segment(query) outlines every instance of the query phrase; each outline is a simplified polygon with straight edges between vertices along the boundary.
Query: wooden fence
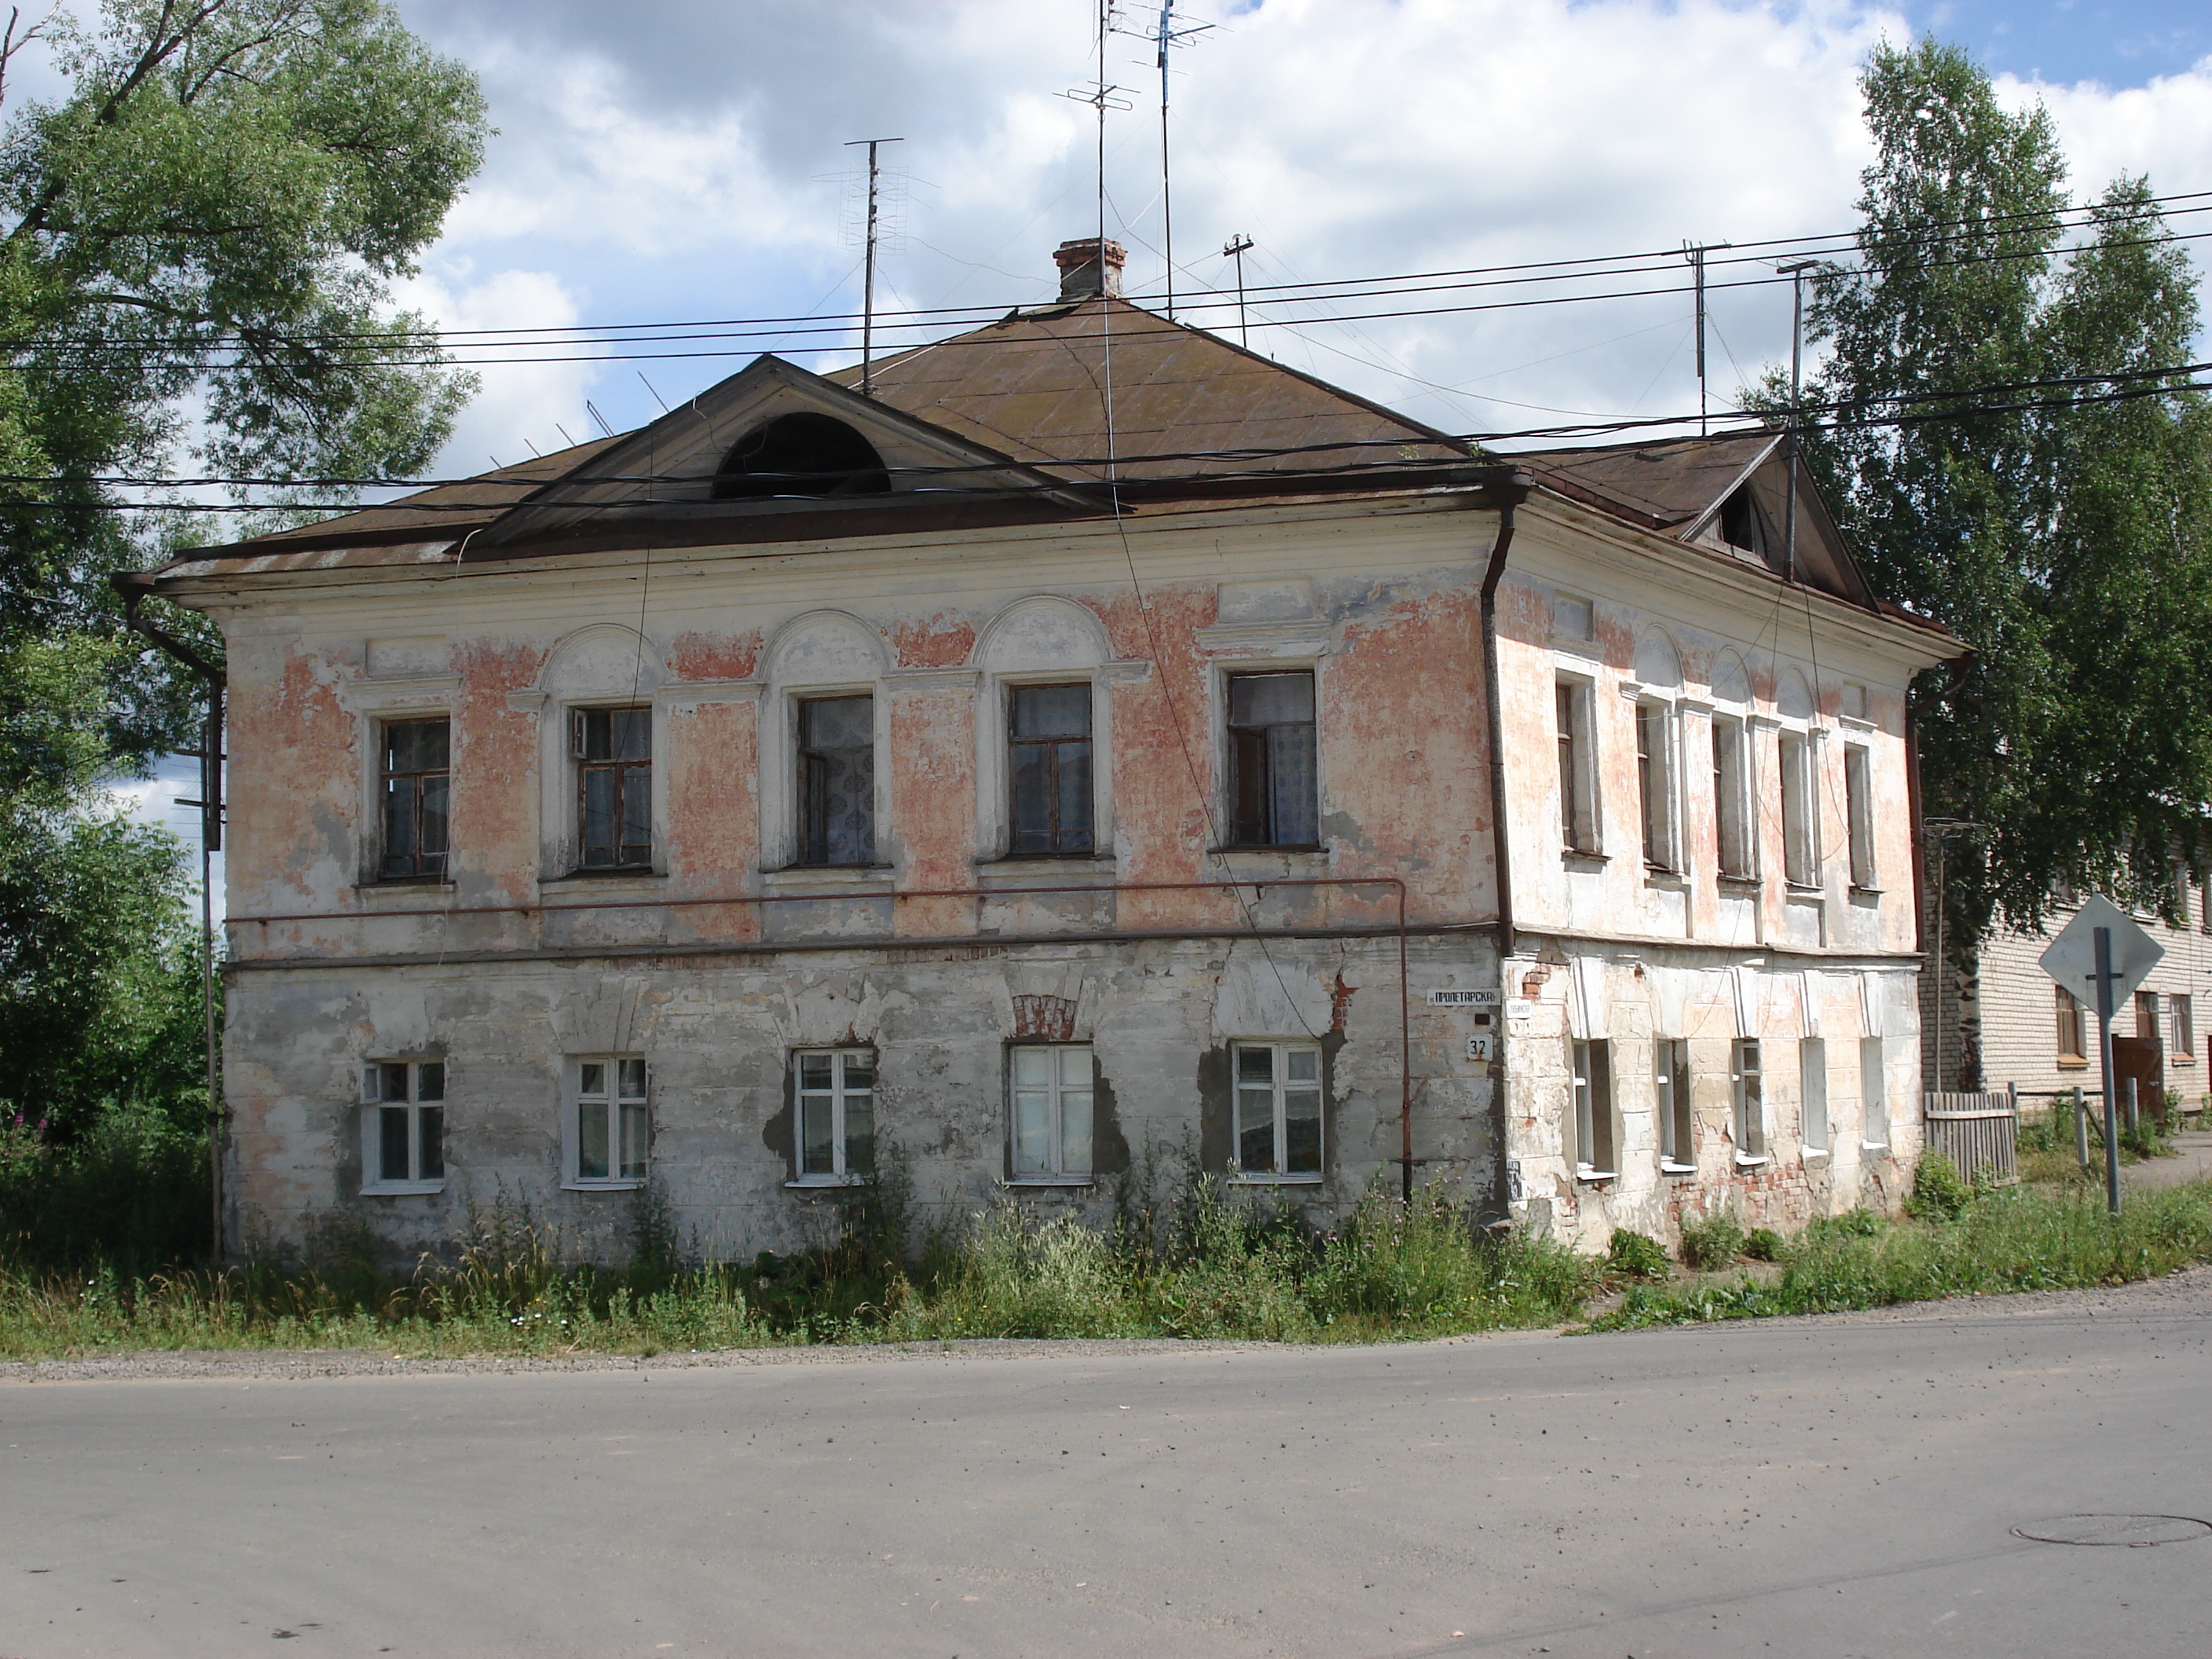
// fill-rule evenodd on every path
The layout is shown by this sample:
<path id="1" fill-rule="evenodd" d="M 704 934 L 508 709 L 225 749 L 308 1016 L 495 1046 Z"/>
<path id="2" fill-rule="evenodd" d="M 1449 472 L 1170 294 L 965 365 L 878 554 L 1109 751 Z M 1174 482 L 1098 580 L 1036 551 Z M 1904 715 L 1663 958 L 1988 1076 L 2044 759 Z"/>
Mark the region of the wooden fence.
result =
<path id="1" fill-rule="evenodd" d="M 2015 1158 L 2017 1114 L 2009 1093 L 1928 1092 L 1923 1097 L 1926 1150 L 1943 1152 L 1960 1174 L 1972 1179 L 1978 1170 L 2002 1185 L 2018 1181 Z"/>

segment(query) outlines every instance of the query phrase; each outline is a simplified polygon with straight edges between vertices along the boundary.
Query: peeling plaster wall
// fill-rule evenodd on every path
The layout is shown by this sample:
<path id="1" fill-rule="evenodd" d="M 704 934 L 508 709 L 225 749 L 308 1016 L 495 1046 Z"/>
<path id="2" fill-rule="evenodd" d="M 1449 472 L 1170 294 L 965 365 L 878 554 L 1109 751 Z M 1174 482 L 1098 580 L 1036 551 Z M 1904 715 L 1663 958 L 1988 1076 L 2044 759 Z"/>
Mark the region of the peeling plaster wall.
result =
<path id="1" fill-rule="evenodd" d="M 1006 1044 L 1065 1030 L 1097 1047 L 1103 1149 L 1207 1145 L 1225 1108 L 1229 1041 L 1318 1036 L 1328 1073 L 1328 1177 L 1298 1198 L 1324 1217 L 1394 1168 L 1399 1146 L 1398 881 L 1411 933 L 1415 1157 L 1481 1198 L 1506 1153 L 1520 1164 L 1523 1217 L 1598 1244 L 1613 1224 L 1668 1231 L 1684 1202 L 1730 1204 L 1775 1221 L 1887 1196 L 1912 1151 L 1900 1128 L 1887 1163 L 1842 1146 L 1820 1168 L 1787 1150 L 1785 1091 L 1771 1094 L 1771 1166 L 1739 1171 L 1724 1143 L 1727 1032 L 1685 1030 L 1699 1076 L 1700 1175 L 1660 1180 L 1647 1097 L 1650 1021 L 1626 988 L 1615 996 L 1624 1171 L 1605 1191 L 1578 1187 L 1561 1155 L 1567 1028 L 1556 991 L 1570 957 L 1631 951 L 1685 1008 L 1717 971 L 1756 960 L 1783 978 L 1820 963 L 1839 1009 L 1869 975 L 1892 1006 L 1892 1120 L 1915 1090 L 1901 696 L 1918 659 L 1887 623 L 1812 619 L 1802 663 L 1766 585 L 1660 568 L 1651 544 L 1555 502 L 1528 507 L 1500 605 L 1509 823 L 1525 945 L 1529 1016 L 1503 1024 L 1509 1145 L 1497 1146 L 1491 1070 L 1466 1058 L 1469 1012 L 1425 1006 L 1425 989 L 1498 986 L 1478 587 L 1496 518 L 1442 498 L 1144 513 L 1125 522 L 727 550 L 577 556 L 428 571 L 375 568 L 204 581 L 185 596 L 223 620 L 233 665 L 228 1088 L 237 1233 L 299 1243 L 333 1212 L 356 1212 L 394 1251 L 438 1246 L 473 1199 L 526 1191 L 582 1249 L 619 1251 L 628 1200 L 557 1185 L 564 1056 L 639 1051 L 653 1063 L 653 1167 L 685 1231 L 718 1251 L 791 1247 L 832 1220 L 819 1193 L 790 1191 L 789 1048 L 847 1039 L 877 1049 L 880 1131 L 905 1151 L 923 1203 L 949 1211 L 989 1202 L 1006 1169 Z M 1005 674 L 1055 671 L 1093 682 L 1102 842 L 1091 859 L 998 860 Z M 1316 674 L 1322 849 L 1224 852 L 1225 677 L 1292 666 Z M 1711 769 L 1693 759 L 1720 703 L 1754 719 L 1770 794 L 1778 730 L 1820 724 L 1822 887 L 1784 894 L 1778 824 L 1761 817 L 1762 886 L 1732 896 L 1714 884 Z M 877 869 L 791 869 L 791 742 L 798 697 L 861 690 L 877 698 Z M 566 707 L 635 702 L 653 708 L 655 868 L 641 873 L 576 873 Z M 447 884 L 374 882 L 377 724 L 441 711 L 453 720 L 454 852 Z M 447 1061 L 450 1178 L 439 1195 L 362 1195 L 359 1063 L 405 1055 Z M 1595 683 L 1607 859 L 1561 860 L 1552 694 L 1563 664 Z M 1682 874 L 1654 877 L 1635 854 L 1634 695 L 1664 696 L 1680 734 Z M 1842 745 L 1869 746 L 1883 891 L 1855 892 L 1843 870 Z M 1142 888 L 1229 878 L 1376 883 L 1203 893 Z M 1085 891 L 884 900 L 855 893 L 1040 885 Z M 1564 641 L 1554 626 L 1560 594 L 1591 598 L 1588 637 Z M 1107 1201 L 1097 1188 L 1035 1200 L 1083 1209 Z M 1856 1087 L 1831 1078 L 1838 1139 Z"/>

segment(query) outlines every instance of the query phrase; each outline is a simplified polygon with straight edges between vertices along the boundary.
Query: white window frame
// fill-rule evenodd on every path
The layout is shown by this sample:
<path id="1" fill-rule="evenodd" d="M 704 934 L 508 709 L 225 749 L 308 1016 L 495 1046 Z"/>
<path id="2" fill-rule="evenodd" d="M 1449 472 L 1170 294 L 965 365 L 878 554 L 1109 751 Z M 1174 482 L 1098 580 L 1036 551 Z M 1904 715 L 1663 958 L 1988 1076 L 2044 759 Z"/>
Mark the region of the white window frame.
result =
<path id="1" fill-rule="evenodd" d="M 870 1134 L 873 1135 L 879 1073 L 878 1054 L 871 1047 L 810 1047 L 792 1050 L 789 1064 L 792 1111 L 792 1176 L 787 1184 L 794 1187 L 834 1187 L 866 1185 L 874 1180 L 874 1171 L 852 1170 L 848 1142 L 850 1108 L 857 1096 L 867 1096 Z M 806 1170 L 806 1114 L 810 1098 L 825 1099 L 830 1114 L 831 1168 L 825 1171 Z M 805 1087 L 805 1061 L 826 1058 L 831 1062 L 830 1084 L 827 1090 Z M 856 1062 L 865 1063 L 870 1082 L 863 1089 L 848 1082 L 848 1069 Z"/>
<path id="2" fill-rule="evenodd" d="M 1825 1041 L 1818 1036 L 1800 1039 L 1799 1055 L 1801 1123 L 1801 1144 L 1805 1153 L 1826 1155 L 1833 1150 Z"/>
<path id="3" fill-rule="evenodd" d="M 1602 817 L 1597 758 L 1595 683 L 1588 677 L 1563 672 L 1555 676 L 1554 714 L 1555 739 L 1561 752 L 1558 774 L 1560 795 L 1559 823 L 1564 857 L 1596 857 L 1603 855 Z"/>
<path id="4" fill-rule="evenodd" d="M 1711 721 L 1715 781 L 1716 872 L 1721 881 L 1757 882 L 1759 870 L 1759 838 L 1756 832 L 1753 728 L 1743 716 L 1715 711 Z"/>
<path id="5" fill-rule="evenodd" d="M 1814 738 L 1805 731 L 1785 727 L 1778 732 L 1779 812 L 1785 885 L 1798 890 L 1814 890 L 1820 885 L 1820 863 L 1814 778 Z"/>
<path id="6" fill-rule="evenodd" d="M 362 1161 L 362 1194 L 384 1196 L 433 1194 L 445 1190 L 447 1064 L 441 1057 L 416 1057 L 367 1060 L 362 1063 L 360 1120 Z M 407 1176 L 386 1179 L 382 1173 L 382 1113 L 393 1109 L 405 1110 L 408 1136 Z M 426 1142 L 422 1114 L 427 1106 L 434 1110 L 439 1121 L 436 1139 L 438 1173 L 434 1176 L 424 1176 Z M 387 1068 L 404 1068 L 403 1093 L 397 1097 L 387 1093 Z M 434 1094 L 422 1092 L 434 1073 Z"/>
<path id="7" fill-rule="evenodd" d="M 1570 1039 L 1571 1087 L 1574 1139 L 1573 1157 L 1577 1180 L 1595 1182 L 1617 1179 L 1619 1163 L 1610 1042 L 1605 1039 Z M 1607 1155 L 1601 1164 L 1593 1154 L 1601 1151 Z"/>
<path id="8" fill-rule="evenodd" d="M 1850 881 L 1853 888 L 1868 892 L 1878 890 L 1879 884 L 1875 853 L 1875 828 L 1872 798 L 1872 764 L 1870 750 L 1863 744 L 1846 744 L 1844 748 L 1844 781 Z"/>
<path id="9" fill-rule="evenodd" d="M 650 1180 L 653 1128 L 651 1069 L 641 1054 L 576 1054 L 567 1058 L 564 1099 L 562 1186 L 571 1190 L 628 1190 L 643 1187 Z M 591 1176 L 581 1173 L 582 1120 L 586 1108 L 603 1105 L 608 1111 L 607 1175 Z M 641 1113 L 642 1157 L 636 1173 L 625 1174 L 623 1135 L 632 1108 Z M 586 1092 L 587 1066 L 603 1066 L 598 1091 Z"/>
<path id="10" fill-rule="evenodd" d="M 1695 1173 L 1695 1129 L 1692 1104 L 1687 1042 L 1679 1038 L 1659 1038 L 1653 1043 L 1653 1077 L 1662 1174 L 1678 1175 Z"/>
<path id="11" fill-rule="evenodd" d="M 1762 1041 L 1755 1036 L 1734 1039 L 1731 1048 L 1731 1075 L 1735 1142 L 1734 1158 L 1739 1166 L 1759 1165 L 1768 1162 Z"/>
<path id="12" fill-rule="evenodd" d="M 1280 1185 L 1314 1184 L 1324 1180 L 1327 1168 L 1328 1103 L 1327 1066 L 1321 1045 L 1310 1041 L 1239 1040 L 1231 1044 L 1230 1099 L 1232 1182 L 1249 1184 Z M 1242 1097 L 1248 1085 L 1242 1079 L 1241 1055 L 1260 1049 L 1272 1053 L 1273 1169 L 1260 1170 L 1245 1170 L 1242 1158 Z M 1290 1079 L 1291 1056 L 1311 1056 L 1314 1076 L 1310 1087 L 1316 1096 L 1318 1136 L 1316 1170 L 1291 1172 L 1282 1170 L 1287 1150 L 1287 1097 L 1291 1091 L 1306 1092 L 1307 1080 Z"/>
<path id="13" fill-rule="evenodd" d="M 1866 1151 L 1886 1151 L 1890 1144 L 1890 1132 L 1885 1041 L 1881 1036 L 1869 1035 L 1860 1039 L 1862 1145 Z"/>
<path id="14" fill-rule="evenodd" d="M 1680 874 L 1682 871 L 1679 777 L 1680 723 L 1674 704 L 1664 700 L 1638 696 L 1632 704 L 1638 769 L 1638 834 L 1646 868 L 1660 873 Z"/>
<path id="15" fill-rule="evenodd" d="M 1007 1045 L 1009 1184 L 1018 1186 L 1086 1186 L 1092 1185 L 1096 1159 L 1095 1059 L 1091 1044 L 1022 1042 Z M 1024 1097 L 1042 1096 L 1048 1168 L 1022 1170 L 1021 1134 Z M 1084 1136 L 1085 1152 L 1079 1169 L 1066 1157 L 1067 1115 L 1078 1095 L 1085 1126 Z M 1021 1076 L 1025 1058 L 1044 1056 L 1048 1074 L 1041 1085 Z M 1080 1056 L 1080 1084 L 1071 1083 L 1064 1074 L 1070 1061 Z"/>

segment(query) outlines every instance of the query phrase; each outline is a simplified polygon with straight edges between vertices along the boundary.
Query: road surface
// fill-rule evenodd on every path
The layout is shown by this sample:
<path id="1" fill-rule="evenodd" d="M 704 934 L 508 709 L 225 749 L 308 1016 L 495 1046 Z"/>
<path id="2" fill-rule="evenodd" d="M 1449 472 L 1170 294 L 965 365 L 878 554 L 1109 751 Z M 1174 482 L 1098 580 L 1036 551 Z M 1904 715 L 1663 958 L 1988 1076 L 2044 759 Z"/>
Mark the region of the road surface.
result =
<path id="1" fill-rule="evenodd" d="M 202 1376 L 115 1376 L 130 1367 L 0 1368 L 0 1653 L 10 1659 L 201 1656 L 1054 1655 L 1850 1656 L 2202 1655 L 2212 1650 L 2212 1538 L 2124 1548 L 2028 1542 L 2012 1528 L 2076 1512 L 2211 1517 L 2212 1271 L 2154 1286 L 1927 1307 L 1899 1313 L 1578 1338 L 1535 1334 L 1399 1347 L 1179 1349 L 1095 1345 L 400 1375 L 269 1376 L 289 1362 L 197 1364 Z"/>

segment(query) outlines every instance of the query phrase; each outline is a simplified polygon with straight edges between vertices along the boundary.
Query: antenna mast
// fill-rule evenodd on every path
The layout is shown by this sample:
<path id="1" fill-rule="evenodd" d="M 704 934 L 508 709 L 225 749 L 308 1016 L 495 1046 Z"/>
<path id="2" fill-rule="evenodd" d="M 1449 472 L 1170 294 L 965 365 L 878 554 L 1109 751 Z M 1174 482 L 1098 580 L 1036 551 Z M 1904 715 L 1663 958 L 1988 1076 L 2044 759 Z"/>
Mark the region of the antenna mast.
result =
<path id="1" fill-rule="evenodd" d="M 865 229 L 863 337 L 861 395 L 872 397 L 872 324 L 873 296 L 878 239 L 879 198 L 878 145 L 904 141 L 901 138 L 892 137 L 848 142 L 847 147 L 866 146 L 867 170 Z"/>
<path id="2" fill-rule="evenodd" d="M 1238 233 L 1221 249 L 1224 257 L 1232 257 L 1236 262 L 1240 335 L 1240 343 L 1249 349 L 1249 331 L 1246 325 L 1244 273 L 1243 261 L 1243 253 L 1255 245 L 1248 234 Z"/>

